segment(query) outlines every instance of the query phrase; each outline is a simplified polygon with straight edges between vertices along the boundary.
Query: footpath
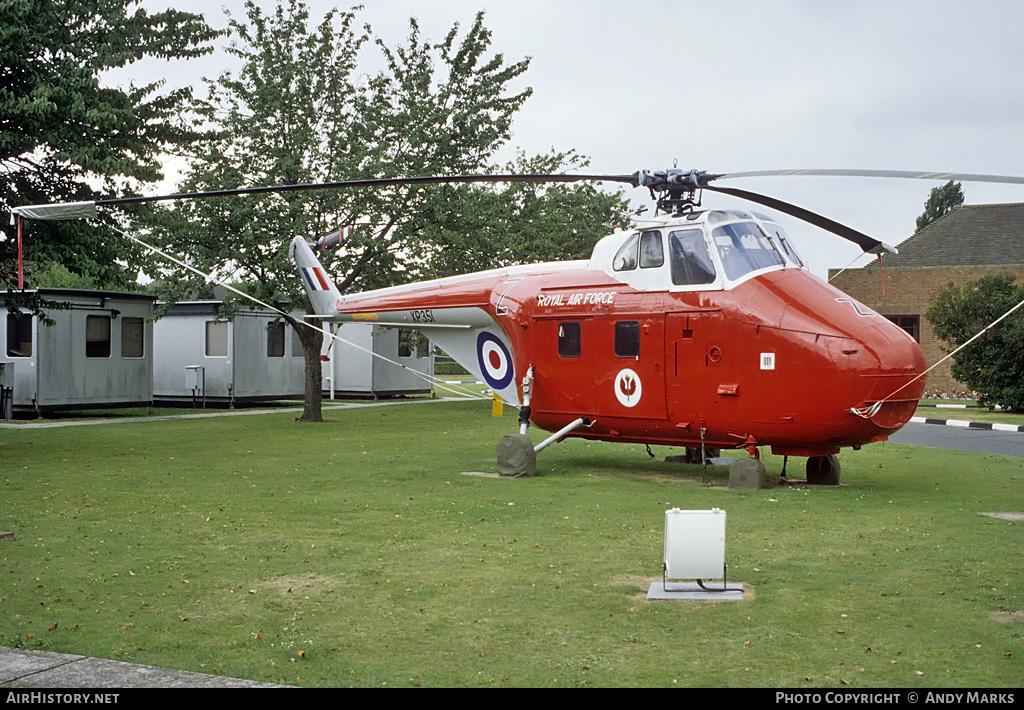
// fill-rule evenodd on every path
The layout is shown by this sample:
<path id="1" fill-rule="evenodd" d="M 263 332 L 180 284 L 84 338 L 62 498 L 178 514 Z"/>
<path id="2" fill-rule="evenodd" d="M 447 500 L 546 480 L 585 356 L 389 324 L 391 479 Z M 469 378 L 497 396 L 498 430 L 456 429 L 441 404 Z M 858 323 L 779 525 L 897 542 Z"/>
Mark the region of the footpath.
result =
<path id="1" fill-rule="evenodd" d="M 82 656 L 0 647 L 0 691 L 0 702 L 18 702 L 18 689 L 85 689 L 192 688 L 263 688 L 288 687 L 273 684 L 149 666 Z M 85 700 L 79 697 L 78 702 L 116 702 L 116 698 Z"/>

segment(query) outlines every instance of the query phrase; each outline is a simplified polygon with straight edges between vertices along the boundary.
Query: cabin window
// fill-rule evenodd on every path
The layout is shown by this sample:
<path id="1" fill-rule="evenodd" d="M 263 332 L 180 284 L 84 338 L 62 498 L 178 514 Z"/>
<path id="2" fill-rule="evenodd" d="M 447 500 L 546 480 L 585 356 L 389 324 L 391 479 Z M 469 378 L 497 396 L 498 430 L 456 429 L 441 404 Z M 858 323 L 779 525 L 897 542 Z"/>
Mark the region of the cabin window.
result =
<path id="1" fill-rule="evenodd" d="M 641 268 L 653 268 L 662 266 L 664 263 L 664 251 L 661 232 L 657 231 L 646 231 L 641 234 L 640 240 L 639 257 L 639 264 Z"/>
<path id="2" fill-rule="evenodd" d="M 581 326 L 579 322 L 565 322 L 559 324 L 558 331 L 558 353 L 560 358 L 578 358 L 581 354 Z"/>
<path id="3" fill-rule="evenodd" d="M 127 317 L 121 319 L 121 356 L 124 358 L 140 358 L 144 356 L 144 320 L 140 318 Z"/>
<path id="4" fill-rule="evenodd" d="M 780 226 L 772 224 L 766 225 L 770 233 L 775 235 L 771 237 L 772 241 L 777 243 L 789 263 L 802 267 L 804 266 L 803 261 L 789 242 L 785 232 Z"/>
<path id="5" fill-rule="evenodd" d="M 111 354 L 111 316 L 89 315 L 86 319 L 86 358 L 109 358 Z"/>
<path id="6" fill-rule="evenodd" d="M 676 285 L 698 285 L 712 283 L 715 279 L 715 270 L 702 229 L 688 229 L 672 232 L 669 236 L 672 282 Z"/>
<path id="7" fill-rule="evenodd" d="M 209 357 L 226 357 L 228 354 L 229 330 L 229 323 L 226 321 L 206 321 L 205 355 Z"/>
<path id="8" fill-rule="evenodd" d="M 415 347 L 415 332 L 403 329 L 398 331 L 398 356 L 401 358 L 407 358 L 412 357 L 413 351 Z"/>
<path id="9" fill-rule="evenodd" d="M 19 315 L 12 313 L 7 313 L 7 357 L 32 357 L 32 329 L 33 317 L 29 315 Z"/>
<path id="10" fill-rule="evenodd" d="M 915 341 L 920 342 L 920 315 L 887 315 L 886 318 L 907 332 Z"/>
<path id="11" fill-rule="evenodd" d="M 282 321 L 268 325 L 267 330 L 267 358 L 283 358 L 285 354 L 285 325 Z"/>
<path id="12" fill-rule="evenodd" d="M 712 233 L 712 238 L 718 249 L 728 279 L 737 280 L 749 272 L 784 264 L 783 259 L 770 240 L 755 223 L 748 222 L 739 222 L 716 228 Z"/>
<path id="13" fill-rule="evenodd" d="M 614 347 L 616 356 L 621 357 L 634 358 L 639 356 L 640 348 L 640 336 L 641 330 L 639 321 L 620 321 L 615 323 L 615 342 Z"/>
<path id="14" fill-rule="evenodd" d="M 301 339 L 298 332 L 294 328 L 291 331 L 291 353 L 292 357 L 300 358 L 304 357 L 304 353 Z"/>
<path id="15" fill-rule="evenodd" d="M 427 337 L 416 331 L 405 329 L 400 329 L 398 337 L 398 353 L 399 357 L 404 358 L 414 357 L 421 358 L 429 356 L 430 345 Z"/>
<path id="16" fill-rule="evenodd" d="M 629 237 L 618 251 L 613 259 L 613 269 L 616 271 L 623 271 L 636 269 L 637 263 L 637 254 L 639 234 L 635 233 Z"/>

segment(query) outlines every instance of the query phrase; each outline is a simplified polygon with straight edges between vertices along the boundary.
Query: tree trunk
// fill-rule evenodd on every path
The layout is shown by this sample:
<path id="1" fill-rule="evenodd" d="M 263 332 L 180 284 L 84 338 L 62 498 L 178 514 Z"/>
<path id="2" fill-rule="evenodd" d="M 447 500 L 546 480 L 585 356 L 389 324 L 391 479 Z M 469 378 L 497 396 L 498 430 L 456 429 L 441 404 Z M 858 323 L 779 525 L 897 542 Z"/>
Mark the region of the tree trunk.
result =
<path id="1" fill-rule="evenodd" d="M 305 367 L 304 388 L 304 409 L 299 421 L 312 422 L 322 422 L 322 368 L 320 356 L 323 340 L 322 321 L 318 319 L 306 319 L 306 323 L 315 327 L 311 327 L 293 319 L 288 319 L 295 332 L 300 339 L 303 349 Z M 311 316 L 310 309 L 306 310 Z"/>

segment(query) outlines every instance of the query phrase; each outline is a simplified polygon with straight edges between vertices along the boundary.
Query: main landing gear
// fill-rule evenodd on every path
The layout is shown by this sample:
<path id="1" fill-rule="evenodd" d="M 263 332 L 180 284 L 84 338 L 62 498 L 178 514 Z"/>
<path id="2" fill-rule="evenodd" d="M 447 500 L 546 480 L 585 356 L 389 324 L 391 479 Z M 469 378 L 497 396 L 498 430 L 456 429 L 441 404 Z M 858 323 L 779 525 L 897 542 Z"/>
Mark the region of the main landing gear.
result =
<path id="1" fill-rule="evenodd" d="M 729 478 L 729 488 L 734 489 L 757 489 L 766 487 L 765 467 L 755 456 L 737 461 L 730 467 Z M 806 464 L 806 480 L 808 485 L 833 486 L 839 486 L 840 480 L 841 464 L 835 455 L 823 456 L 809 457 Z"/>
<path id="2" fill-rule="evenodd" d="M 840 482 L 841 465 L 838 459 L 835 455 L 823 456 L 809 457 L 806 464 L 806 476 L 808 485 L 832 485 L 837 486 Z"/>

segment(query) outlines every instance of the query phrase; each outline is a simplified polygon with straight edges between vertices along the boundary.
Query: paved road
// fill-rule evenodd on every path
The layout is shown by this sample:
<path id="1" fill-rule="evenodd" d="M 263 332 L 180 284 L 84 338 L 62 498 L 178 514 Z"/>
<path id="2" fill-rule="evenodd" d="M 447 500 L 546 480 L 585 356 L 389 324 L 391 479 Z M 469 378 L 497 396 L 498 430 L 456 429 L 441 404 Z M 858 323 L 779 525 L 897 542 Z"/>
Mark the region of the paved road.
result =
<path id="1" fill-rule="evenodd" d="M 934 448 L 960 450 L 1024 458 L 1024 433 L 970 428 L 962 424 L 954 426 L 911 422 L 889 439 L 894 442 Z"/>

